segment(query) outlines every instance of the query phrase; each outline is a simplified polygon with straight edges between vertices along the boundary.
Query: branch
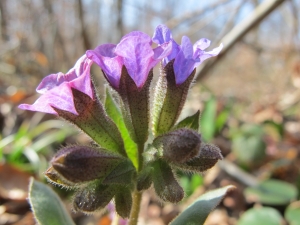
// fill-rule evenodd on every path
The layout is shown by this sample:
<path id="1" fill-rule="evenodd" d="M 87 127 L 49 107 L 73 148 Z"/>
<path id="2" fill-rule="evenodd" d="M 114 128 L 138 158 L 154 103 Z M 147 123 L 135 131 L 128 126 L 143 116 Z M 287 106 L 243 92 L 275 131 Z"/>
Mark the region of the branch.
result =
<path id="1" fill-rule="evenodd" d="M 84 45 L 85 50 L 90 49 L 91 49 L 91 44 L 87 33 L 85 28 L 84 19 L 84 14 L 83 9 L 82 0 L 78 0 L 79 13 L 79 17 L 81 28 L 81 34 L 83 39 Z"/>
<path id="2" fill-rule="evenodd" d="M 201 9 L 191 12 L 189 12 L 180 16 L 180 17 L 170 19 L 170 20 L 166 22 L 166 25 L 171 29 L 172 29 L 186 21 L 194 18 L 195 17 L 208 12 L 208 11 L 216 8 L 224 4 L 231 2 L 231 0 L 222 0 L 215 2 L 213 4 L 206 6 L 208 7 L 202 8 Z"/>
<path id="3" fill-rule="evenodd" d="M 223 49 L 220 54 L 216 57 L 202 64 L 202 66 L 198 72 L 196 78 L 197 81 L 204 78 L 206 75 L 209 69 L 217 63 L 231 48 L 233 46 L 247 34 L 250 30 L 256 26 L 272 12 L 282 3 L 286 0 L 266 0 L 260 4 L 251 14 L 238 24 L 221 40 L 224 46 Z"/>

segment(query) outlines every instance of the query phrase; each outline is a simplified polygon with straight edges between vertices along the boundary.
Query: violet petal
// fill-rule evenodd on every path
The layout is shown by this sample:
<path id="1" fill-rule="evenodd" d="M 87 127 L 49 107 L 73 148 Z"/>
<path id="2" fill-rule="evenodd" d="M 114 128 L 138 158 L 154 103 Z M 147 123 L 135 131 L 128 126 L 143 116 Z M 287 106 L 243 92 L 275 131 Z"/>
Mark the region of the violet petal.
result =
<path id="1" fill-rule="evenodd" d="M 138 88 L 142 87 L 146 80 L 148 76 L 148 74 L 154 63 L 154 58 L 153 60 L 154 52 L 149 43 L 149 39 L 143 34 L 135 36 L 130 36 L 126 38 L 122 39 L 122 41 L 116 46 L 115 53 L 120 56 L 123 57 L 123 61 L 126 68 L 130 76 L 134 81 Z"/>
<path id="2" fill-rule="evenodd" d="M 189 38 L 183 35 L 181 44 L 181 48 L 175 59 L 174 64 L 174 68 L 176 83 L 178 85 L 182 84 L 189 76 L 192 72 L 195 67 L 195 61 L 193 58 L 193 48 L 192 43 L 191 43 Z"/>
<path id="3" fill-rule="evenodd" d="M 74 106 L 73 101 L 73 97 L 72 92 L 68 84 L 64 83 L 59 86 L 52 89 L 38 98 L 32 105 L 27 104 L 23 104 L 19 105 L 19 108 L 25 110 L 36 111 L 53 114 L 57 115 L 56 111 L 51 107 L 53 106 L 62 110 L 68 111 L 76 115 L 78 115 Z"/>
<path id="4" fill-rule="evenodd" d="M 120 79 L 123 62 L 122 58 L 114 53 L 116 45 L 112 44 L 104 44 L 99 46 L 93 50 L 88 50 L 86 53 L 87 57 L 96 63 L 104 72 L 104 74 L 109 82 L 114 88 L 118 88 L 119 86 Z"/>
<path id="5" fill-rule="evenodd" d="M 199 54 L 197 58 L 195 59 L 196 61 L 195 67 L 199 66 L 203 61 L 207 59 L 218 55 L 221 51 L 223 47 L 223 44 L 220 44 L 220 46 L 216 48 L 215 48 L 212 50 L 207 52 L 203 51 L 199 51 Z"/>

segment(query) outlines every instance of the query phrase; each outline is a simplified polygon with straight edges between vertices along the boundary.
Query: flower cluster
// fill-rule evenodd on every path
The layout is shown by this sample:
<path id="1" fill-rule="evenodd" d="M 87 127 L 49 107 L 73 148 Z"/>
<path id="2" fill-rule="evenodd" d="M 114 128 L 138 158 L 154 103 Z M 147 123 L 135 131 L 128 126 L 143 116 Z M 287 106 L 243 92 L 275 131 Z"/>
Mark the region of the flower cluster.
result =
<path id="1" fill-rule="evenodd" d="M 217 147 L 203 143 L 199 129 L 199 112 L 179 122 L 177 120 L 185 103 L 187 94 L 195 74 L 195 68 L 208 58 L 218 55 L 222 49 L 222 45 L 210 51 L 204 51 L 211 44 L 208 39 L 201 39 L 193 45 L 188 37 L 182 37 L 181 44 L 177 44 L 173 38 L 169 29 L 164 25 L 159 25 L 156 29 L 152 38 L 140 31 L 134 31 L 124 36 L 117 45 L 113 44 L 104 44 L 86 52 L 66 74 L 60 73 L 50 75 L 44 78 L 37 88 L 37 92 L 42 94 L 32 105 L 22 104 L 18 107 L 27 110 L 44 112 L 57 115 L 74 124 L 89 136 L 96 143 L 92 146 L 67 146 L 60 150 L 54 157 L 49 168 L 45 174 L 51 182 L 63 186 L 76 189 L 73 205 L 75 210 L 90 212 L 103 208 L 114 198 L 118 214 L 124 218 L 129 217 L 132 204 L 131 192 L 149 188 L 153 184 L 157 194 L 163 201 L 178 202 L 183 198 L 184 194 L 174 175 L 174 170 L 178 169 L 193 172 L 202 172 L 212 167 L 222 156 Z M 111 115 L 107 105 L 103 106 L 99 98 L 94 84 L 90 74 L 90 68 L 93 63 L 97 64 L 101 69 L 105 78 L 111 87 L 107 93 L 114 92 L 119 98 L 121 104 L 111 103 L 122 116 L 118 117 Z M 161 72 L 154 92 L 153 104 L 149 104 L 150 98 L 149 88 L 153 75 L 153 68 L 161 61 Z M 134 147 L 128 147 L 128 138 L 134 143 Z M 153 135 L 149 135 L 150 119 Z M 145 146 L 147 139 L 149 143 L 145 150 Z M 153 43 L 158 46 L 153 48 Z"/>

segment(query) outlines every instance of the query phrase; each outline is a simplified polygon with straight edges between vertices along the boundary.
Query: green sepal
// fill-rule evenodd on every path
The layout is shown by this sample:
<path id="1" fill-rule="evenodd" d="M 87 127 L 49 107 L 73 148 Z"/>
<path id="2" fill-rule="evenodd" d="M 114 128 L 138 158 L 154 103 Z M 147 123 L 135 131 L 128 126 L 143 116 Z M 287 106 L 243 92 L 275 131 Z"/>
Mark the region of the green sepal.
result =
<path id="1" fill-rule="evenodd" d="M 146 165 L 142 171 L 138 174 L 137 179 L 137 190 L 139 191 L 146 190 L 151 187 L 152 182 L 152 178 L 153 168 L 149 166 Z"/>
<path id="2" fill-rule="evenodd" d="M 79 115 L 75 115 L 67 111 L 61 110 L 53 107 L 60 117 L 61 117 L 76 125 L 77 126 L 94 140 L 98 144 L 102 147 L 113 152 L 117 152 L 122 155 L 126 157 L 126 153 L 124 149 L 124 144 L 120 133 L 115 123 L 107 116 L 100 100 L 95 96 L 94 100 L 87 95 L 77 90 L 72 88 L 72 92 L 74 97 L 74 103 L 76 110 Z"/>
<path id="3" fill-rule="evenodd" d="M 152 176 L 154 187 L 155 190 L 158 196 L 164 201 L 170 202 L 173 203 L 177 203 L 182 200 L 184 196 L 184 192 L 182 188 L 177 181 L 171 168 L 164 160 L 159 159 L 150 164 L 153 167 Z"/>
<path id="4" fill-rule="evenodd" d="M 223 159 L 220 149 L 216 146 L 209 144 L 202 144 L 200 150 L 200 152 L 198 156 L 184 163 L 177 163 L 173 162 L 170 164 L 178 169 L 189 172 L 196 172 L 200 173 L 205 171 L 213 167 L 218 161 Z"/>
<path id="5" fill-rule="evenodd" d="M 101 148 L 96 148 L 88 146 L 82 146 L 76 145 L 74 146 L 69 146 L 65 147 L 58 151 L 51 161 L 51 164 L 55 171 L 59 174 L 66 180 L 72 183 L 81 183 L 98 179 L 104 179 L 108 175 L 120 164 L 124 161 L 129 161 L 128 159 L 121 156 L 119 154 L 113 153 Z"/>
<path id="6" fill-rule="evenodd" d="M 41 225 L 75 225 L 62 202 L 57 194 L 50 188 L 46 185 L 31 178 L 29 186 L 29 202 L 31 206 L 31 210 L 32 210 L 37 223 Z"/>
<path id="7" fill-rule="evenodd" d="M 173 127 L 173 131 L 174 130 L 181 128 L 189 128 L 198 131 L 199 129 L 200 114 L 200 110 L 199 109 L 196 113 L 191 116 L 189 116 L 185 118 L 178 123 Z"/>
<path id="8" fill-rule="evenodd" d="M 100 183 L 102 182 L 96 181 L 95 182 L 91 182 L 87 185 L 76 192 L 73 199 L 73 207 L 75 211 L 80 211 L 86 213 L 91 213 L 95 211 L 98 211 L 104 208 L 112 199 L 116 192 L 116 187 L 111 185 L 104 185 Z"/>
<path id="9" fill-rule="evenodd" d="M 125 160 L 115 167 L 105 178 L 102 182 L 104 184 L 116 184 L 131 185 L 135 176 L 136 172 L 136 170 L 131 161 L 129 160 Z"/>
<path id="10" fill-rule="evenodd" d="M 173 66 L 174 60 L 172 60 L 163 68 L 155 89 L 154 98 L 154 108 L 152 117 L 153 119 L 152 130 L 155 136 L 163 134 L 169 131 L 173 127 L 177 120 L 180 114 L 186 100 L 187 95 L 192 81 L 195 75 L 195 68 L 193 71 L 183 84 L 177 85 L 176 84 L 175 76 Z"/>
<path id="11" fill-rule="evenodd" d="M 128 218 L 130 214 L 132 206 L 132 198 L 131 191 L 129 188 L 125 187 L 120 187 L 115 196 L 115 202 L 116 212 L 123 218 Z"/>
<path id="12" fill-rule="evenodd" d="M 146 142 L 148 138 L 149 122 L 149 90 L 150 86 L 153 76 L 153 70 L 150 70 L 147 79 L 142 87 L 140 88 L 137 87 L 134 81 L 129 75 L 125 66 L 122 67 L 122 72 L 119 87 L 117 90 L 121 98 L 123 103 L 121 107 L 122 112 L 125 123 L 130 133 L 131 137 L 138 145 L 142 145 Z"/>
<path id="13" fill-rule="evenodd" d="M 118 128 L 124 141 L 124 143 L 125 149 L 129 159 L 131 159 L 131 160 L 136 168 L 138 164 L 137 147 L 136 143 L 131 139 L 129 132 L 126 127 L 122 114 L 119 108 L 113 98 L 110 91 L 109 87 L 106 87 L 106 88 L 105 109 L 109 117 L 114 121 Z"/>

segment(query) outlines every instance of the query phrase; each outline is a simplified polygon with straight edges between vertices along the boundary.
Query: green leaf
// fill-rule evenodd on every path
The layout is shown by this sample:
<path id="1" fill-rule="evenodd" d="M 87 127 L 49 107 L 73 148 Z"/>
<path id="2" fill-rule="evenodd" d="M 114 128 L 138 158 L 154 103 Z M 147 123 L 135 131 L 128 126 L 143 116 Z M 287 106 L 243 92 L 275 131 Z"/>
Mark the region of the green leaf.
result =
<path id="1" fill-rule="evenodd" d="M 300 201 L 297 201 L 290 204 L 285 211 L 284 215 L 286 220 L 288 221 L 290 225 L 300 225 Z"/>
<path id="2" fill-rule="evenodd" d="M 234 188 L 236 188 L 234 186 L 230 185 L 225 187 L 208 192 L 199 197 L 195 202 L 186 209 L 177 217 L 169 224 L 172 225 L 200 225 L 204 224 L 205 221 L 211 211 L 218 205 L 228 192 Z"/>
<path id="3" fill-rule="evenodd" d="M 189 116 L 185 118 L 177 124 L 175 125 L 173 129 L 175 130 L 181 128 L 188 128 L 193 129 L 197 131 L 199 130 L 200 111 L 199 109 L 194 115 L 190 116 Z"/>
<path id="4" fill-rule="evenodd" d="M 31 178 L 29 188 L 29 200 L 35 217 L 37 221 L 40 225 L 75 225 L 58 196 L 54 191 L 44 184 L 34 180 L 35 179 Z"/>
<path id="5" fill-rule="evenodd" d="M 246 124 L 241 127 L 241 128 L 237 135 L 234 136 L 232 142 L 232 150 L 233 152 L 236 156 L 239 162 L 249 164 L 260 161 L 261 160 L 265 157 L 265 153 L 266 145 L 263 139 L 264 132 L 262 127 L 257 125 L 250 124 Z"/>
<path id="6" fill-rule="evenodd" d="M 201 133 L 205 141 L 209 141 L 213 139 L 215 132 L 216 128 L 215 127 L 216 120 L 217 104 L 216 98 L 212 96 L 206 103 L 204 107 L 204 110 L 201 116 L 200 127 Z"/>
<path id="7" fill-rule="evenodd" d="M 245 212 L 240 219 L 237 224 L 240 225 L 281 225 L 283 220 L 279 212 L 273 208 L 267 207 L 262 207 L 260 208 L 253 208 Z"/>
<path id="8" fill-rule="evenodd" d="M 246 197 L 246 199 L 250 202 L 259 202 L 263 204 L 274 205 L 285 205 L 297 198 L 298 192 L 296 187 L 291 184 L 288 183 L 283 181 L 272 179 L 261 182 L 258 186 L 254 187 L 249 187 L 245 189 L 244 193 Z"/>
<path id="9" fill-rule="evenodd" d="M 221 111 L 218 115 L 216 119 L 215 126 L 216 131 L 218 132 L 222 131 L 221 130 L 224 126 L 228 118 L 229 114 L 229 110 L 230 109 L 226 108 L 225 109 Z"/>
<path id="10" fill-rule="evenodd" d="M 114 121 L 118 128 L 124 141 L 125 149 L 127 154 L 129 158 L 133 163 L 136 168 L 137 168 L 138 160 L 137 151 L 137 147 L 136 143 L 132 140 L 129 133 L 127 129 L 121 113 L 112 96 L 109 90 L 109 88 L 106 88 L 106 92 L 105 107 L 106 111 L 110 118 Z"/>

